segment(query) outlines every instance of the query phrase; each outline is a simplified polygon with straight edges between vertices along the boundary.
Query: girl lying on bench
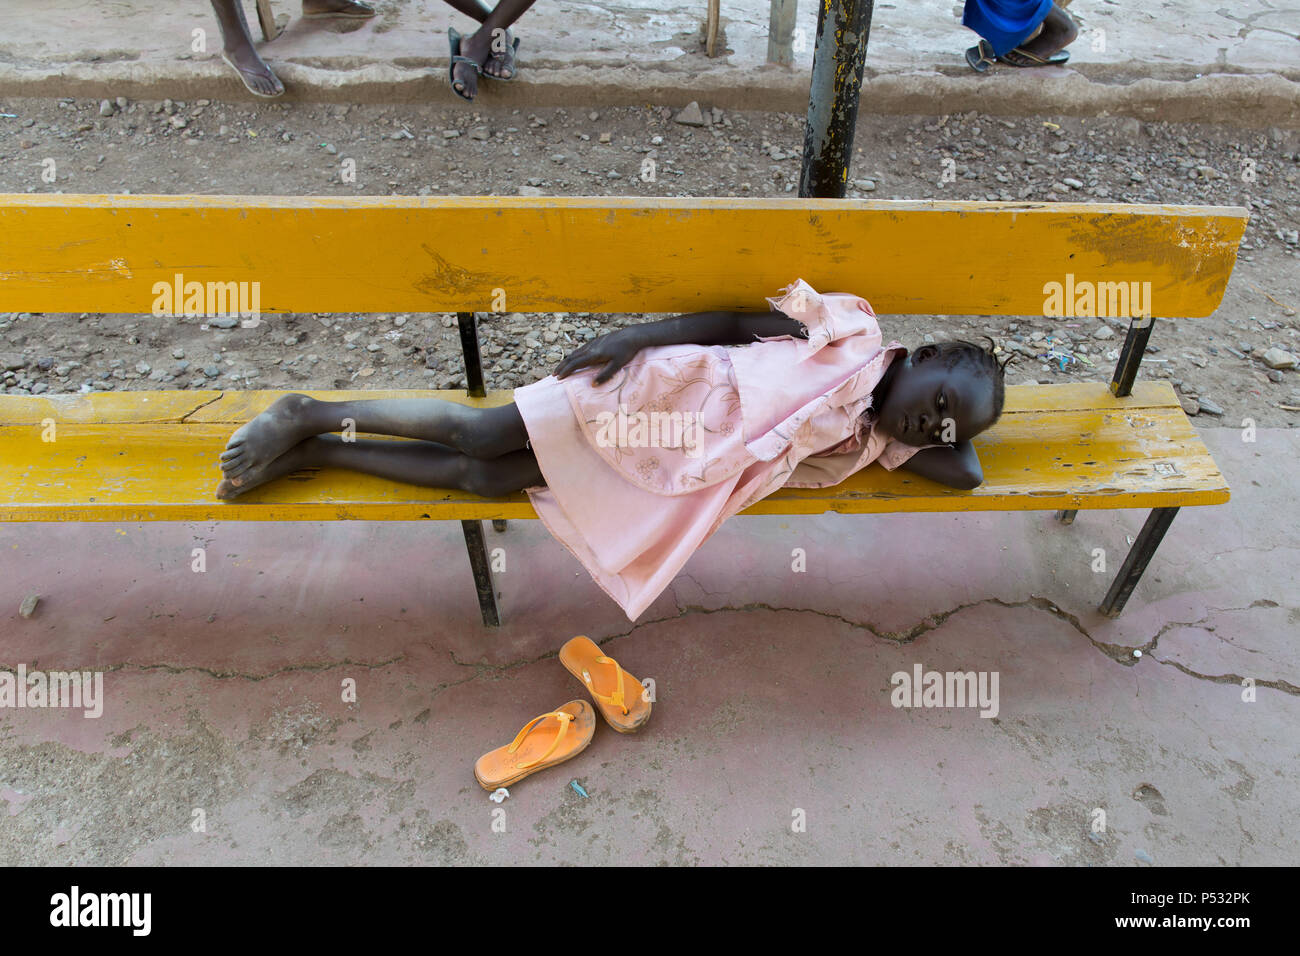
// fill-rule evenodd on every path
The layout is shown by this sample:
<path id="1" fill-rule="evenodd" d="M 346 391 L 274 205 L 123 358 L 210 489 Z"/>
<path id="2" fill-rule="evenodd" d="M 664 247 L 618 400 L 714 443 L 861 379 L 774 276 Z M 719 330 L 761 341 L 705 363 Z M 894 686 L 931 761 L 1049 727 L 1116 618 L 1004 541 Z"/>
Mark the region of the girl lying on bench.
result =
<path id="1" fill-rule="evenodd" d="M 895 341 L 886 346 L 868 302 L 851 294 L 819 294 L 800 279 L 764 313 L 703 312 L 620 329 L 588 342 L 565 358 L 551 376 L 515 390 L 513 404 L 480 409 L 429 397 L 329 402 L 288 394 L 234 433 L 223 453 L 217 497 L 227 499 L 302 468 L 345 468 L 419 486 L 455 488 L 492 498 L 525 490 L 543 523 L 576 557 L 634 621 L 725 520 L 781 487 L 821 488 L 837 484 L 872 462 L 908 470 L 953 487 L 971 490 L 983 480 L 971 439 L 994 423 L 1002 412 L 1004 367 L 990 350 L 967 342 L 926 344 L 910 354 Z M 355 431 L 417 440 L 347 439 L 331 434 L 350 425 Z"/>

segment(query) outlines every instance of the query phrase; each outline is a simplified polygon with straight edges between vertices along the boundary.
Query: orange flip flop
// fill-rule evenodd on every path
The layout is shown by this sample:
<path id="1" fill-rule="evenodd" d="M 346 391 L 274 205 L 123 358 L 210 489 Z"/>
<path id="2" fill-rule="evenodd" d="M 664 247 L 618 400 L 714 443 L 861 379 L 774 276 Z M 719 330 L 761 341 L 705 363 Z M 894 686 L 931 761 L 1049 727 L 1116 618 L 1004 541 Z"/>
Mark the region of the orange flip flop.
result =
<path id="1" fill-rule="evenodd" d="M 620 666 L 614 659 L 602 654 L 599 647 L 586 636 L 576 636 L 564 644 L 559 653 L 560 660 L 567 670 L 586 685 L 606 722 L 618 732 L 633 733 L 648 721 L 651 713 L 651 703 L 644 698 L 640 681 Z"/>
<path id="2" fill-rule="evenodd" d="M 587 747 L 594 736 L 594 711 L 584 700 L 573 700 L 550 712 L 539 716 L 528 722 L 511 743 L 482 755 L 475 763 L 474 772 L 477 780 L 484 789 L 492 791 L 512 784 L 534 773 L 571 759 Z"/>

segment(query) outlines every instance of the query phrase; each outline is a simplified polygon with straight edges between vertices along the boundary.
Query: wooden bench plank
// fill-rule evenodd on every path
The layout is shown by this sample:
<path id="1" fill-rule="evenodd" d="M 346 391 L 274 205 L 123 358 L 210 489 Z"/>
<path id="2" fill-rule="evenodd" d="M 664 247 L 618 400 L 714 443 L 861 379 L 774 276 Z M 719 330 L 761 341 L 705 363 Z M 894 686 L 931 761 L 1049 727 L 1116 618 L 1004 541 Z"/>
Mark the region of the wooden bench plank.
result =
<path id="1" fill-rule="evenodd" d="M 879 314 L 1043 314 L 1046 282 L 1150 282 L 1153 316 L 1209 316 L 1222 298 L 1248 217 L 1239 207 L 1050 203 L 906 202 L 800 199 L 670 199 L 627 197 L 346 197 L 113 196 L 0 194 L 0 311 L 152 313 L 158 282 L 259 283 L 259 312 L 534 311 L 681 312 L 705 309 L 754 309 L 798 276 L 822 291 L 855 291 L 869 299 Z"/>
<path id="2" fill-rule="evenodd" d="M 217 457 L 232 430 L 283 392 L 226 393 L 153 392 L 101 393 L 76 398 L 0 396 L 0 521 L 78 520 L 111 521 L 180 520 L 402 520 L 536 517 L 525 494 L 490 500 L 452 490 L 423 489 L 362 475 L 326 469 L 258 488 L 237 502 L 223 503 L 211 497 L 219 476 Z M 957 491 L 901 471 L 867 468 L 833 489 L 781 489 L 743 514 L 878 513 L 912 511 L 1033 510 L 1162 507 L 1217 504 L 1229 500 L 1228 486 L 1166 383 L 1145 382 L 1129 398 L 1116 399 L 1102 383 L 1008 387 L 1006 411 L 996 426 L 976 439 L 987 480 L 978 490 Z M 466 400 L 463 392 L 370 391 L 308 393 L 324 398 L 430 395 L 489 405 L 510 401 L 510 392 L 496 392 L 481 400 Z M 58 441 L 43 443 L 41 421 L 55 419 Z M 148 407 L 151 418 L 138 417 L 137 410 Z"/>

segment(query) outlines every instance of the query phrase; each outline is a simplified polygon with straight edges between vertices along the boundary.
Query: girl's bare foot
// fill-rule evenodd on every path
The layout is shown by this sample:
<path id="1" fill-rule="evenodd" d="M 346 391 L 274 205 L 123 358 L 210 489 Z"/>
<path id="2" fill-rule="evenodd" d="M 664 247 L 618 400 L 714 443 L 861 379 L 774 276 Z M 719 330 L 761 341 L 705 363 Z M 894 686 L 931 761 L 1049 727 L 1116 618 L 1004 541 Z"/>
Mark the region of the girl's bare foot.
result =
<path id="1" fill-rule="evenodd" d="M 311 414 L 321 404 L 307 395 L 291 393 L 280 398 L 258 416 L 235 431 L 220 457 L 221 467 L 228 479 L 236 479 L 253 470 L 263 469 L 305 439 L 326 430 L 318 427 Z M 345 426 L 340 423 L 334 427 L 341 429 Z"/>
<path id="2" fill-rule="evenodd" d="M 254 488 L 298 470 L 310 466 L 311 458 L 311 443 L 316 439 L 308 439 L 299 443 L 278 457 L 260 466 L 245 469 L 237 477 L 228 476 L 220 481 L 215 492 L 219 499 L 230 500 Z"/>

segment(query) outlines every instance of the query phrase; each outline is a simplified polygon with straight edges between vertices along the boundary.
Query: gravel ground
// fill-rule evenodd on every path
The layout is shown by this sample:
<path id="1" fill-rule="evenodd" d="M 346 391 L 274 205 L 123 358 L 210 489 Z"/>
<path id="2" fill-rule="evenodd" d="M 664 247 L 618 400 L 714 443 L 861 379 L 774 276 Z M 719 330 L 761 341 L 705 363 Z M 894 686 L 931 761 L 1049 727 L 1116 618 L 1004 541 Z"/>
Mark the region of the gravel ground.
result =
<path id="1" fill-rule="evenodd" d="M 410 107 L 154 102 L 13 99 L 0 103 L 0 124 L 0 192 L 318 195 L 528 195 L 787 196 L 796 190 L 804 128 L 801 115 L 704 109 L 682 116 L 664 108 L 479 112 Z M 850 198 L 1156 202 L 1248 206 L 1253 214 L 1224 304 L 1211 318 L 1157 324 L 1142 375 L 1171 379 L 1197 421 L 1237 426 L 1247 416 L 1261 426 L 1300 425 L 1299 319 L 1300 133 L 1144 122 L 1129 118 L 993 117 L 968 113 L 948 116 L 861 116 Z M 272 315 L 252 330 L 224 320 L 0 312 L 0 391 L 15 394 L 169 388 L 464 388 L 455 318 L 445 314 Z M 1007 374 L 1011 384 L 1108 378 L 1123 327 L 1092 320 L 1009 317 L 881 316 L 886 334 L 912 347 L 929 338 L 989 336 L 1022 356 Z M 568 351 L 605 330 L 644 318 L 582 313 L 542 315 L 482 315 L 481 334 L 489 388 L 514 387 L 547 375 Z M 357 160 L 356 182 L 341 182 L 341 159 Z M 656 182 L 644 182 L 639 174 L 646 157 L 656 160 Z M 54 159 L 55 182 L 42 181 L 47 159 Z"/>

